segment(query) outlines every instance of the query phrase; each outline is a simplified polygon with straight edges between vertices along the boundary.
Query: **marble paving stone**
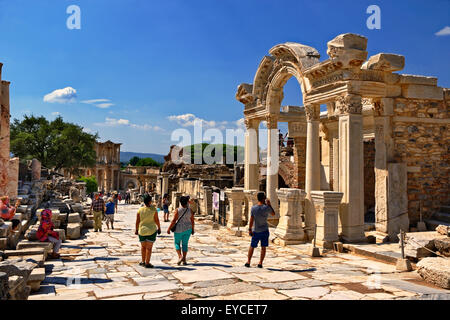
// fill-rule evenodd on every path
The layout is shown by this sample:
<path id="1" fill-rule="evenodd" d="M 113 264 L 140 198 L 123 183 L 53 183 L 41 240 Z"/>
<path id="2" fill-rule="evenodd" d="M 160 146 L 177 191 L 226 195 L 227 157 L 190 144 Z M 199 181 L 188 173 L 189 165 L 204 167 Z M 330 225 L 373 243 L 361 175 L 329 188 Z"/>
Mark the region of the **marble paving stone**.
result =
<path id="1" fill-rule="evenodd" d="M 180 280 L 183 283 L 190 283 L 198 281 L 204 281 L 217 280 L 222 279 L 233 278 L 233 275 L 227 273 L 216 269 L 208 268 L 204 268 L 201 273 L 195 270 L 191 271 L 181 271 L 173 273 L 173 276 Z"/>
<path id="2" fill-rule="evenodd" d="M 318 299 L 323 296 L 329 293 L 330 289 L 329 288 L 321 287 L 310 287 L 306 288 L 290 290 L 279 290 L 279 292 L 290 297 L 299 297 L 313 299 Z"/>
<path id="3" fill-rule="evenodd" d="M 254 301 L 263 300 L 284 300 L 288 299 L 288 297 L 278 293 L 275 290 L 271 289 L 265 289 L 263 290 L 234 294 L 226 296 L 220 296 L 210 297 L 202 300 L 256 300 Z"/>

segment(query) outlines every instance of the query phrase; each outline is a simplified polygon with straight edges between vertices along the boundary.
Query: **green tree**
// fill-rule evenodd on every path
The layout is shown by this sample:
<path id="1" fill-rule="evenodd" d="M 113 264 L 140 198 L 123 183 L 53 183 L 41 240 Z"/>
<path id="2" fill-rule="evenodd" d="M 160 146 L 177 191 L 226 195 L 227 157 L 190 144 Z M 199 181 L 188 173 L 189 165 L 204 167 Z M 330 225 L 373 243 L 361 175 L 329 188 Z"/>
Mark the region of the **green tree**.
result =
<path id="1" fill-rule="evenodd" d="M 88 193 L 97 192 L 98 190 L 98 184 L 95 176 L 93 176 L 87 177 L 83 176 L 78 180 L 85 182 L 86 184 L 86 192 Z"/>
<path id="2" fill-rule="evenodd" d="M 140 158 L 136 156 L 132 157 L 129 161 L 129 164 L 132 166 L 136 166 L 139 161 L 142 158 Z"/>
<path id="3" fill-rule="evenodd" d="M 149 157 L 147 158 L 142 158 L 137 162 L 136 166 L 147 166 L 160 167 L 161 165 L 160 163 Z"/>
<path id="4" fill-rule="evenodd" d="M 11 125 L 11 151 L 14 155 L 23 159 L 28 159 L 37 158 L 45 167 L 57 170 L 62 168 L 67 169 L 76 174 L 77 169 L 83 167 L 91 167 L 95 165 L 96 157 L 96 153 L 94 149 L 95 142 L 99 136 L 96 134 L 94 135 L 84 132 L 82 127 L 75 124 L 64 122 L 62 117 L 58 117 L 54 120 L 50 122 L 43 116 L 38 117 L 25 115 L 22 121 L 15 119 Z"/>

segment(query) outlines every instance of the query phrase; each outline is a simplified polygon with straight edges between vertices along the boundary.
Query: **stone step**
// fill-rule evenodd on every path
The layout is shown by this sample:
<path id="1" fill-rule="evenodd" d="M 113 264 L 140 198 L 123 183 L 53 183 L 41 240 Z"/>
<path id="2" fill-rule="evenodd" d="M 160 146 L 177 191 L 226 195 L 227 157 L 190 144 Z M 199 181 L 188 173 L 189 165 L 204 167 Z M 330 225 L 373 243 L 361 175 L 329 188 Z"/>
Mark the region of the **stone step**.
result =
<path id="1" fill-rule="evenodd" d="M 380 261 L 391 264 L 396 264 L 398 259 L 401 258 L 401 253 L 396 251 L 384 250 L 376 250 L 377 245 L 367 245 L 347 244 L 343 244 L 343 248 L 357 255 L 371 258 Z"/>
<path id="2" fill-rule="evenodd" d="M 450 223 L 450 213 L 442 212 L 437 212 L 433 214 L 432 218 L 433 220 L 437 220 L 446 222 Z"/>
<path id="3" fill-rule="evenodd" d="M 46 256 L 45 258 L 44 254 L 40 254 L 36 255 L 28 255 L 22 256 L 23 260 L 30 262 L 36 263 L 39 268 L 44 268 L 45 264 Z"/>
<path id="4" fill-rule="evenodd" d="M 12 257 L 28 256 L 33 255 L 41 255 L 39 254 L 46 255 L 46 253 L 47 253 L 45 248 L 41 248 L 37 247 L 39 248 L 28 248 L 16 250 L 9 250 L 3 251 L 7 258 Z"/>
<path id="5" fill-rule="evenodd" d="M 26 240 L 23 240 L 18 243 L 16 248 L 17 250 L 29 248 L 43 248 L 47 250 L 47 252 L 51 252 L 53 249 L 53 244 L 49 242 L 30 241 Z"/>
<path id="6" fill-rule="evenodd" d="M 432 219 L 427 219 L 429 220 L 425 220 L 425 221 L 427 225 L 428 230 L 433 231 L 440 225 L 450 226 L 450 223 L 448 222 L 441 221 Z"/>
<path id="7" fill-rule="evenodd" d="M 450 214 L 450 205 L 446 205 L 448 206 L 441 206 L 441 212 L 447 213 Z"/>

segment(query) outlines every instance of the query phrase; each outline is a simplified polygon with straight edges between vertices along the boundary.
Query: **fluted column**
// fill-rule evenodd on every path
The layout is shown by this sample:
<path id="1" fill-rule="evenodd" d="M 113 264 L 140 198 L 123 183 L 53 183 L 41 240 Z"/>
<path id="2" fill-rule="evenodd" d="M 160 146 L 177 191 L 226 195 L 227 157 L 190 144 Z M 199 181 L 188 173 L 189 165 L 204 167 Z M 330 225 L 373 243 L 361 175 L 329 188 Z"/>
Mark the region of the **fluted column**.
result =
<path id="1" fill-rule="evenodd" d="M 273 208 L 276 214 L 275 217 L 270 216 L 268 220 L 279 220 L 279 212 L 278 197 L 276 191 L 278 188 L 279 154 L 279 136 L 277 127 L 278 121 L 277 117 L 273 115 L 270 115 L 266 117 L 268 133 L 267 159 L 266 192 L 267 197 L 271 202 Z"/>
<path id="2" fill-rule="evenodd" d="M 246 126 L 245 141 L 245 155 L 244 184 L 244 189 L 247 190 L 259 189 L 259 150 L 258 135 L 259 121 L 246 119 L 245 122 Z"/>
<path id="3" fill-rule="evenodd" d="M 343 193 L 342 203 L 340 207 L 340 215 L 342 227 L 342 235 L 344 240 L 348 242 L 359 242 L 365 240 L 364 229 L 364 166 L 363 159 L 364 155 L 363 148 L 363 122 L 361 96 L 352 94 L 347 94 L 339 97 L 336 102 L 336 109 L 339 119 L 339 191 Z"/>
<path id="4" fill-rule="evenodd" d="M 311 191 L 316 190 L 320 190 L 320 150 L 319 135 L 320 113 L 320 105 L 306 105 L 305 110 L 307 122 L 307 132 L 306 155 L 305 191 L 307 195 L 305 201 L 305 223 L 309 235 L 312 235 L 315 222 L 315 211 L 314 206 L 311 202 Z"/>

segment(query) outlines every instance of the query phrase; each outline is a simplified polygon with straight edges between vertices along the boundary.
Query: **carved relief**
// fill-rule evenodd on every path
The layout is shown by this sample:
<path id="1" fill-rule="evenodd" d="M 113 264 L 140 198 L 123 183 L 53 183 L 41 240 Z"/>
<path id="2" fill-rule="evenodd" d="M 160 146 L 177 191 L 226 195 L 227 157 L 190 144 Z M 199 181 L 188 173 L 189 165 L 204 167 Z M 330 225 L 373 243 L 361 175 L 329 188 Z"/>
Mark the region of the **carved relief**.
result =
<path id="1" fill-rule="evenodd" d="M 272 114 L 269 114 L 265 116 L 265 119 L 267 124 L 267 128 L 270 129 L 275 129 L 277 128 L 278 120 L 276 116 Z"/>
<path id="2" fill-rule="evenodd" d="M 316 121 L 320 119 L 320 115 L 319 108 L 317 105 L 306 105 L 305 108 L 305 112 L 307 121 Z"/>
<path id="3" fill-rule="evenodd" d="M 337 100 L 336 101 L 336 113 L 341 114 L 361 114 L 362 110 L 362 104 L 361 97 L 357 95 L 349 94 L 347 94 L 342 96 L 338 96 Z"/>

